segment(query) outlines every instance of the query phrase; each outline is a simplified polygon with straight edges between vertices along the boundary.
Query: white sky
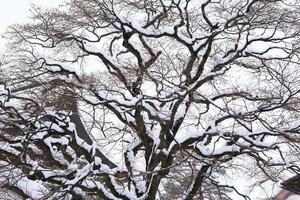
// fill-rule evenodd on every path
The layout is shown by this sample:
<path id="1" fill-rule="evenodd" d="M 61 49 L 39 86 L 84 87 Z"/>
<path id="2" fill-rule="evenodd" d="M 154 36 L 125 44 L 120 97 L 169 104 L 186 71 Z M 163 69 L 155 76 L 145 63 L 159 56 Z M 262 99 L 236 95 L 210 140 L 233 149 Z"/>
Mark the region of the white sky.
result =
<path id="1" fill-rule="evenodd" d="M 31 6 L 31 4 L 35 4 L 44 7 L 53 7 L 58 5 L 64 1 L 62 0 L 0 0 L 0 34 L 2 35 L 9 25 L 16 23 L 22 23 L 27 21 L 30 15 L 30 11 L 29 10 Z M 0 43 L 0 50 L 4 51 L 4 46 L 5 42 L 1 36 Z"/>

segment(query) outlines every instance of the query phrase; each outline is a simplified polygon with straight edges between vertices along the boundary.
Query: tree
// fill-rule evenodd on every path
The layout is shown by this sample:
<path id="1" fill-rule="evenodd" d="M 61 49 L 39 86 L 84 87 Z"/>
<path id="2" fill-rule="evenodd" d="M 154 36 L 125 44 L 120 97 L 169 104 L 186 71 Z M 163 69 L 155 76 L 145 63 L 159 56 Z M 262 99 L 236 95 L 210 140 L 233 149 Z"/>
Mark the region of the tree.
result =
<path id="1" fill-rule="evenodd" d="M 225 183 L 222 177 L 239 165 L 250 166 L 252 162 L 263 175 L 262 180 L 278 181 L 279 173 L 288 170 L 299 173 L 299 166 L 291 153 L 299 149 L 299 69 L 299 1 L 295 0 L 144 0 L 69 0 L 60 8 L 48 10 L 33 7 L 33 22 L 12 26 L 6 36 L 11 39 L 11 46 L 7 56 L 8 62 L 2 68 L 0 82 L 0 134 L 1 141 L 0 152 L 2 185 L 25 198 L 94 199 L 230 199 L 233 192 L 243 199 L 250 199 L 237 188 Z"/>

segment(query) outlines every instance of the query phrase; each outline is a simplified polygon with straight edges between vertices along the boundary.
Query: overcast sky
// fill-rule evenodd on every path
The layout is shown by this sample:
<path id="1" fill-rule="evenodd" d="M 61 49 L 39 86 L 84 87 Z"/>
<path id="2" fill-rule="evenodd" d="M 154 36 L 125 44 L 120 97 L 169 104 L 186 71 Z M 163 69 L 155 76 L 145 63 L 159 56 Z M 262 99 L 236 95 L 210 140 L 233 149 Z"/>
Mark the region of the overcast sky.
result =
<path id="1" fill-rule="evenodd" d="M 26 22 L 28 19 L 30 15 L 30 11 L 29 10 L 31 6 L 31 4 L 34 4 L 39 5 L 43 7 L 51 7 L 56 6 L 63 2 L 63 0 L 0 0 L 1 5 L 0 8 L 0 34 L 4 34 L 3 33 L 7 28 L 10 24 Z M 1 38 L 0 41 L 0 50 L 3 50 L 5 41 Z"/>

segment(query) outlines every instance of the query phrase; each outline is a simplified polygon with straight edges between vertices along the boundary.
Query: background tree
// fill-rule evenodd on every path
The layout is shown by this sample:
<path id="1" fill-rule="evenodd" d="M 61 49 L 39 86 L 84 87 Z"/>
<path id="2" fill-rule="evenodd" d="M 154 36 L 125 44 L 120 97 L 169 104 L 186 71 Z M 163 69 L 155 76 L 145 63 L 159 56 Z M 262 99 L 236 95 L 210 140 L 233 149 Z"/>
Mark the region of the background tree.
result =
<path id="1" fill-rule="evenodd" d="M 33 22 L 25 24 L 12 26 L 7 34 L 12 40 L 8 63 L 2 67 L 0 94 L 0 152 L 2 185 L 25 198 L 82 199 L 216 199 L 230 199 L 235 192 L 242 199 L 250 198 L 225 181 L 224 177 L 241 166 L 255 166 L 263 175 L 260 180 L 278 181 L 279 174 L 287 170 L 299 173 L 299 164 L 296 159 L 288 158 L 289 153 L 299 148 L 299 90 L 299 1 L 271 0 L 149 0 L 142 1 L 130 0 L 68 0 L 62 7 L 53 10 L 33 9 Z"/>

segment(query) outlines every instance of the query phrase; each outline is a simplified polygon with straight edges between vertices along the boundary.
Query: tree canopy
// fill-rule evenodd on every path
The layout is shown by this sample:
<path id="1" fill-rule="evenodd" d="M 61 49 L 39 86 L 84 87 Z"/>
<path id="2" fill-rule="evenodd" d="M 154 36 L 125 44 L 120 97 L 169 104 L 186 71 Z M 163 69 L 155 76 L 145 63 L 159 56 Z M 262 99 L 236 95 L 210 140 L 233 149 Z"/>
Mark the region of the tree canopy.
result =
<path id="1" fill-rule="evenodd" d="M 242 168 L 258 176 L 257 183 L 268 181 L 278 182 L 282 172 L 299 173 L 300 89 L 299 45 L 300 29 L 300 2 L 295 0 L 81 0 L 68 0 L 58 8 L 46 10 L 38 7 L 32 8 L 32 21 L 25 24 L 12 25 L 5 35 L 11 42 L 0 68 L 0 185 L 24 198 L 79 199 L 250 199 L 249 195 L 227 181 L 227 176 L 234 177 L 235 172 Z"/>

